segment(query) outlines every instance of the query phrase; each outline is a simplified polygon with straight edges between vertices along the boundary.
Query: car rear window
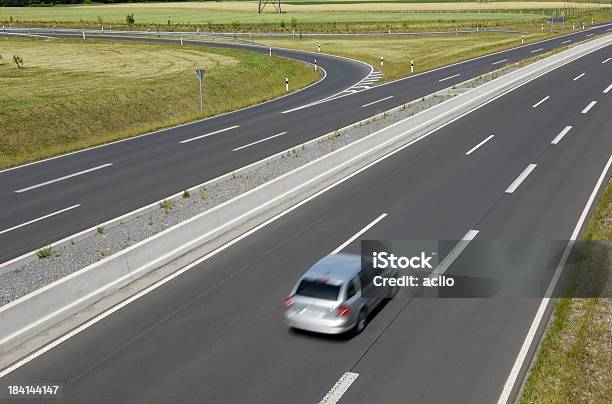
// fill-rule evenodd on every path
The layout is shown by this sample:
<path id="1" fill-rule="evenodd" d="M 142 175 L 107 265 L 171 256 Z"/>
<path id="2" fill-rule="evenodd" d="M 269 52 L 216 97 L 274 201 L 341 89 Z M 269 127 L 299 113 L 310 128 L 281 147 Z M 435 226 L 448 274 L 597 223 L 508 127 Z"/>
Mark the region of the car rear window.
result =
<path id="1" fill-rule="evenodd" d="M 323 281 L 319 281 L 304 279 L 300 283 L 297 289 L 296 294 L 302 296 L 334 301 L 337 300 L 340 290 L 340 285 L 332 284 Z"/>

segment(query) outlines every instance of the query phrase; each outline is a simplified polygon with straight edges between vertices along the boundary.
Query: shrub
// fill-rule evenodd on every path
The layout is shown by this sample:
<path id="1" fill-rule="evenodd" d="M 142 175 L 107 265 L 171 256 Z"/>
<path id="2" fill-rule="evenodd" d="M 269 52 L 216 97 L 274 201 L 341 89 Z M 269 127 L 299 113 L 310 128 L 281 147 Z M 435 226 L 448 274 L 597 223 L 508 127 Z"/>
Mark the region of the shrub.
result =
<path id="1" fill-rule="evenodd" d="M 50 245 L 43 247 L 37 251 L 37 256 L 41 259 L 50 256 L 52 251 L 52 246 Z"/>
<path id="2" fill-rule="evenodd" d="M 133 25 L 135 23 L 135 19 L 133 13 L 126 15 L 126 23 L 129 25 Z"/>
<path id="3" fill-rule="evenodd" d="M 105 229 L 104 226 L 97 226 L 97 233 L 101 235 L 105 233 Z"/>
<path id="4" fill-rule="evenodd" d="M 185 189 L 182 196 L 185 199 L 190 198 L 190 192 L 186 189 Z"/>
<path id="5" fill-rule="evenodd" d="M 173 207 L 173 202 L 171 201 L 165 200 L 161 202 L 160 201 L 160 206 L 164 211 L 165 214 L 169 214 Z"/>

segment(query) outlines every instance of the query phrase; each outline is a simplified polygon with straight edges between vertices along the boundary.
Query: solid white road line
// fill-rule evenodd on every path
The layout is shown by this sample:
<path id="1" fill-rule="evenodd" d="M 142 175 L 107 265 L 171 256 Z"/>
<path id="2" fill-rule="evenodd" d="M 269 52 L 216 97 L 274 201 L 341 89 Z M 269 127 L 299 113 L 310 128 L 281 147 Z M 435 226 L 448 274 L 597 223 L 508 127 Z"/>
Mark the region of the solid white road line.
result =
<path id="1" fill-rule="evenodd" d="M 513 193 L 527 177 L 532 171 L 536 168 L 537 164 L 529 164 L 524 170 L 506 190 L 505 193 Z"/>
<path id="2" fill-rule="evenodd" d="M 531 106 L 533 107 L 531 108 L 536 108 L 550 98 L 550 96 L 547 96 L 545 97 L 535 104 Z"/>
<path id="3" fill-rule="evenodd" d="M 608 58 L 603 61 L 602 60 L 602 64 L 604 64 L 611 60 L 611 58 Z"/>
<path id="4" fill-rule="evenodd" d="M 589 37 L 595 35 L 591 33 L 592 34 L 587 34 L 586 37 Z"/>
<path id="5" fill-rule="evenodd" d="M 573 77 L 573 81 L 577 81 L 578 80 L 584 76 L 585 76 L 586 73 L 583 73 L 579 75 L 574 78 Z"/>
<path id="6" fill-rule="evenodd" d="M 268 140 L 281 136 L 287 133 L 288 132 L 282 132 L 275 135 L 256 141 L 237 148 L 231 150 L 233 151 L 237 151 L 251 146 Z"/>
<path id="7" fill-rule="evenodd" d="M 611 155 L 600 176 L 584 208 L 571 236 L 544 296 L 537 311 L 519 352 L 498 400 L 498 404 L 507 404 L 522 367 L 539 328 L 552 294 L 556 287 L 559 278 L 575 242 L 586 219 L 597 194 L 606 177 L 608 171 L 612 163 L 612 155 Z"/>
<path id="8" fill-rule="evenodd" d="M 363 105 L 360 107 L 365 107 L 384 101 L 392 98 L 395 96 L 390 96 L 383 98 Z"/>
<path id="9" fill-rule="evenodd" d="M 80 204 L 76 204 L 76 205 L 71 206 L 57 211 L 29 221 L 15 226 L 4 230 L 0 231 L 0 235 L 11 231 L 28 225 L 45 219 L 62 213 L 76 208 L 80 206 Z"/>
<path id="10" fill-rule="evenodd" d="M 507 61 L 509 59 L 502 59 L 504 60 L 500 60 L 492 63 L 492 65 L 496 65 Z"/>
<path id="11" fill-rule="evenodd" d="M 534 50 L 533 50 L 529 53 L 533 53 L 538 52 L 543 50 L 543 48 L 539 48 Z"/>
<path id="12" fill-rule="evenodd" d="M 606 94 L 612 89 L 612 83 L 605 89 L 604 89 L 603 93 L 607 93 Z"/>
<path id="13" fill-rule="evenodd" d="M 95 167 L 85 170 L 71 174 L 58 178 L 48 181 L 35 185 L 29 187 L 14 191 L 16 193 L 20 193 L 24 192 L 41 187 L 57 182 L 88 173 L 101 169 L 114 165 L 111 163 L 106 164 Z"/>
<path id="14" fill-rule="evenodd" d="M 359 375 L 358 373 L 350 372 L 345 372 L 340 378 L 318 404 L 336 404 L 354 381 L 356 380 Z"/>
<path id="15" fill-rule="evenodd" d="M 571 40 L 562 41 L 561 44 L 565 44 L 570 42 L 573 40 L 569 39 Z"/>
<path id="16" fill-rule="evenodd" d="M 551 144 L 558 144 L 562 139 L 572 128 L 572 126 L 566 126 L 551 142 Z"/>
<path id="17" fill-rule="evenodd" d="M 330 253 L 330 255 L 334 255 L 338 253 L 355 240 L 375 225 L 387 216 L 387 213 L 383 213 L 378 217 L 342 244 Z"/>
<path id="18" fill-rule="evenodd" d="M 192 138 L 178 142 L 182 144 L 186 143 L 204 138 L 213 135 L 227 131 L 234 129 L 239 127 L 239 125 L 235 125 L 230 127 L 219 130 L 202 135 Z"/>
<path id="19" fill-rule="evenodd" d="M 471 154 L 476 150 L 487 142 L 494 137 L 494 135 L 490 135 L 485 139 L 471 149 L 464 154 L 469 155 Z"/>
<path id="20" fill-rule="evenodd" d="M 456 77 L 460 76 L 460 74 L 457 74 L 450 76 L 439 80 L 439 82 L 442 82 Z"/>
<path id="21" fill-rule="evenodd" d="M 596 101 L 592 101 L 580 112 L 583 114 L 584 114 L 588 113 L 593 106 L 598 102 Z"/>

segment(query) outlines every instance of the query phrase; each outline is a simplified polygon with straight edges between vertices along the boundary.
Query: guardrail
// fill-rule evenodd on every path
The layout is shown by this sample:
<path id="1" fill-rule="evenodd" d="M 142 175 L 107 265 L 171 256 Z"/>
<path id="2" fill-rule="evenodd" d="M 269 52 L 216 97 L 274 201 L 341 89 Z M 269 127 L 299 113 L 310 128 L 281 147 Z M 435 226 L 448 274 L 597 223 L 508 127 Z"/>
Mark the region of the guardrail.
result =
<path id="1" fill-rule="evenodd" d="M 612 35 L 606 35 L 539 61 L 489 82 L 358 140 L 166 230 L 4 306 L 0 308 L 0 352 L 6 351 L 146 274 L 163 266 L 197 248 L 204 248 L 208 251 L 274 216 L 282 208 L 304 199 L 350 173 L 401 147 L 413 142 L 482 105 L 550 71 L 598 49 L 612 44 Z"/>

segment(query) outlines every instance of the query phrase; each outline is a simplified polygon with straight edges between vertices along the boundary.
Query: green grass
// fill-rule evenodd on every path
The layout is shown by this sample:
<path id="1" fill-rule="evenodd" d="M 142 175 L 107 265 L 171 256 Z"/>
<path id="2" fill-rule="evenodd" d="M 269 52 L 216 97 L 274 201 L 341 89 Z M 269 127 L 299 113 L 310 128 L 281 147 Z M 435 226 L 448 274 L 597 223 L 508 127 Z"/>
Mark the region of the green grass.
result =
<path id="1" fill-rule="evenodd" d="M 612 403 L 612 326 L 612 298 L 562 298 L 557 300 L 551 321 L 542 340 L 536 359 L 532 365 L 520 399 L 520 403 L 572 403 L 576 402 L 593 403 Z M 583 240 L 612 240 L 612 180 L 608 185 L 583 236 Z M 576 266 L 566 285 L 570 292 L 585 286 L 580 284 L 584 272 L 590 272 L 599 277 L 604 275 L 597 287 L 605 288 L 609 291 L 612 286 L 612 281 L 609 277 L 611 260 L 609 242 L 606 247 L 594 245 L 599 262 L 594 267 Z"/>
<path id="2" fill-rule="evenodd" d="M 243 107 L 284 94 L 284 79 L 288 76 L 292 90 L 316 81 L 319 76 L 313 69 L 297 62 L 247 51 L 225 49 L 123 42 L 62 40 L 52 41 L 0 38 L 0 52 L 3 62 L 0 69 L 0 167 L 6 167 L 139 134 L 163 127 L 200 118 L 199 107 L 198 83 L 194 68 L 204 66 L 207 70 L 205 85 L 205 115 L 210 116 Z M 20 55 L 24 61 L 24 68 L 18 69 L 12 61 L 12 55 Z"/>
<path id="3" fill-rule="evenodd" d="M 522 37 L 518 34 L 480 34 L 424 36 L 403 38 L 361 39 L 298 39 L 264 40 L 267 45 L 292 48 L 317 52 L 317 47 L 320 42 L 322 52 L 340 55 L 364 61 L 380 68 L 380 57 L 384 57 L 384 79 L 389 80 L 408 75 L 410 71 L 410 61 L 415 60 L 415 73 L 427 70 L 447 64 L 507 48 L 519 45 Z M 526 35 L 526 43 L 547 37 L 551 33 L 545 32 Z"/>
<path id="4" fill-rule="evenodd" d="M 279 14 L 271 13 L 257 14 L 256 4 L 252 11 L 230 10 L 169 9 L 152 5 L 147 8 L 138 8 L 127 5 L 123 7 L 116 7 L 93 5 L 76 6 L 37 7 L 23 8 L 0 8 L 0 21 L 9 21 L 11 16 L 16 21 L 79 22 L 86 22 L 97 23 L 99 16 L 105 24 L 125 23 L 126 15 L 133 13 L 137 24 L 154 24 L 167 25 L 169 20 L 171 24 L 200 25 L 212 24 L 218 25 L 251 24 L 270 24 L 279 25 L 283 19 L 289 28 L 291 18 L 296 18 L 299 23 L 333 23 L 342 24 L 360 22 L 379 22 L 456 21 L 476 20 L 481 21 L 497 20 L 510 21 L 522 21 L 542 18 L 541 13 L 514 13 L 510 12 L 494 13 L 481 13 L 473 12 L 451 13 L 426 12 L 418 13 L 380 12 L 363 11 L 349 12 L 340 11 L 330 12 L 296 12 Z"/>
<path id="5" fill-rule="evenodd" d="M 208 4 L 198 3 L 183 3 L 176 7 L 161 3 L 148 3 L 143 7 L 143 3 L 119 4 L 94 4 L 45 7 L 12 8 L 0 7 L 0 21 L 16 20 L 21 21 L 87 22 L 96 23 L 100 19 L 107 24 L 125 23 L 125 15 L 133 13 L 137 24 L 170 24 L 231 25 L 235 23 L 255 25 L 279 24 L 283 20 L 289 25 L 291 18 L 297 19 L 299 23 L 306 24 L 318 23 L 375 22 L 401 22 L 469 20 L 487 21 L 492 20 L 519 21 L 543 17 L 540 10 L 524 10 L 493 12 L 464 11 L 460 13 L 454 12 L 420 12 L 376 11 L 374 6 L 365 5 L 366 10 L 344 11 L 338 9 L 307 11 L 302 9 L 278 14 L 270 12 L 258 15 L 256 2 L 244 2 L 222 8 L 214 8 Z"/>
<path id="6" fill-rule="evenodd" d="M 506 1 L 481 3 L 483 7 L 495 6 L 501 9 L 486 10 L 465 9 L 475 3 L 447 2 L 439 3 L 420 1 L 334 1 L 313 0 L 303 2 L 285 3 L 282 15 L 275 13 L 270 5 L 263 14 L 257 14 L 257 2 L 251 1 L 161 3 L 137 3 L 60 5 L 52 7 L 0 8 L 0 21 L 21 26 L 36 25 L 98 28 L 102 27 L 126 28 L 126 15 L 133 14 L 136 22 L 135 28 L 145 28 L 165 30 L 193 29 L 197 27 L 208 30 L 248 32 L 252 31 L 301 32 L 378 31 L 388 30 L 428 30 L 472 28 L 477 26 L 494 28 L 514 26 L 529 22 L 538 22 L 553 14 L 562 11 L 557 8 L 563 2 L 553 3 L 546 1 L 529 1 L 520 4 Z M 574 17 L 583 15 L 586 11 L 568 7 L 567 12 Z M 404 9 L 404 7 L 423 6 L 434 9 L 421 10 Z M 521 4 L 530 4 L 530 8 L 522 8 Z M 608 8 L 607 15 L 612 15 L 612 8 Z"/>

